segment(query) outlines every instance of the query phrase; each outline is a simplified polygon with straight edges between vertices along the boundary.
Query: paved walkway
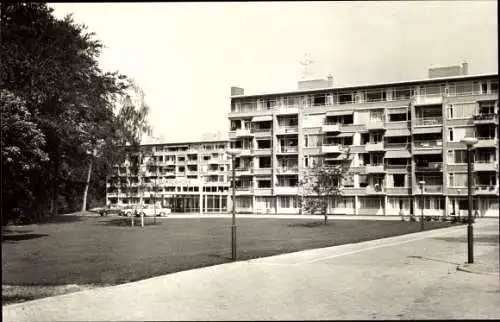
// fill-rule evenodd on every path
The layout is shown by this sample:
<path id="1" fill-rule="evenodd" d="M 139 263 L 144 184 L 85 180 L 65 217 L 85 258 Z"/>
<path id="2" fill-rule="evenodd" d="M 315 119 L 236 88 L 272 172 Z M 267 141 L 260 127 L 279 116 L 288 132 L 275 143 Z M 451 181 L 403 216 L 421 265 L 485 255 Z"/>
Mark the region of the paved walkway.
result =
<path id="1" fill-rule="evenodd" d="M 172 274 L 117 286 L 95 289 L 2 307 L 4 321 L 36 321 L 143 320 L 293 320 L 385 319 L 500 319 L 500 304 L 498 220 L 480 219 L 475 223 L 475 264 L 467 266 L 466 226 L 459 226 L 360 243 L 312 250 L 215 266 Z"/>

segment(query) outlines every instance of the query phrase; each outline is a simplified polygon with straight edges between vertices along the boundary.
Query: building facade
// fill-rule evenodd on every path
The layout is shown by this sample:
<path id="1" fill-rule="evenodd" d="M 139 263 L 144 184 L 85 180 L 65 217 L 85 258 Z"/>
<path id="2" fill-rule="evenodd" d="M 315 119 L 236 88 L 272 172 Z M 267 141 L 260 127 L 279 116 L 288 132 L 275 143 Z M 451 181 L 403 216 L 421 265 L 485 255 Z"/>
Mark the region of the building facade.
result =
<path id="1" fill-rule="evenodd" d="M 108 206 L 116 207 L 137 206 L 170 208 L 172 212 L 208 213 L 213 212 L 225 212 L 229 209 L 228 204 L 229 181 L 227 176 L 229 163 L 226 153 L 229 141 L 223 140 L 209 141 L 178 143 L 148 144 L 141 146 L 141 160 L 139 170 L 134 176 L 130 171 L 128 159 L 121 165 L 116 166 L 115 175 L 108 178 L 106 200 Z"/>
<path id="2" fill-rule="evenodd" d="M 329 213 L 359 215 L 419 215 L 422 207 L 427 215 L 465 215 L 467 211 L 467 163 L 466 146 L 459 141 L 465 137 L 475 137 L 479 140 L 474 149 L 473 181 L 474 208 L 478 210 L 480 216 L 498 216 L 498 197 L 499 193 L 498 174 L 498 74 L 467 75 L 461 71 L 461 75 L 431 78 L 426 80 L 350 87 L 330 87 L 260 95 L 245 95 L 242 88 L 232 88 L 229 137 L 231 147 L 239 149 L 241 153 L 236 159 L 236 208 L 238 212 L 269 213 L 299 213 L 299 183 L 305 171 L 321 159 L 328 162 L 335 162 L 341 159 L 346 147 L 349 148 L 351 159 L 349 174 L 343 184 L 342 197 L 329 205 Z"/>

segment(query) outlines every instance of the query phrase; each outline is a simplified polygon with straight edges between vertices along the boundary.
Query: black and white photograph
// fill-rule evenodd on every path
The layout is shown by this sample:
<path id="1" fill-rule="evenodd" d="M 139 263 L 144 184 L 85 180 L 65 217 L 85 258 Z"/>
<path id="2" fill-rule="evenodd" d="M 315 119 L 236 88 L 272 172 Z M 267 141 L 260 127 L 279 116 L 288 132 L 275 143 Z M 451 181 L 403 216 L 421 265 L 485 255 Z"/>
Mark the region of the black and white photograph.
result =
<path id="1" fill-rule="evenodd" d="M 500 319 L 500 293 L 498 5 L 494 0 L 413 1 L 81 2 L 4 2 L 0 4 L 2 290 L 2 319 L 11 322 L 52 321 L 167 321 L 426 320 Z"/>

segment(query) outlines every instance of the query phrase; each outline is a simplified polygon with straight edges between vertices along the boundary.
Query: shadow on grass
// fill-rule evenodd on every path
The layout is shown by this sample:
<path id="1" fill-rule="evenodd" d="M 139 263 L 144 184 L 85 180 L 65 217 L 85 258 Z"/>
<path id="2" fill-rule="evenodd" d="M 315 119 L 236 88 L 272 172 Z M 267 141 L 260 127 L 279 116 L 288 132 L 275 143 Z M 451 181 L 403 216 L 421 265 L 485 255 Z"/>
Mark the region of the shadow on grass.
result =
<path id="1" fill-rule="evenodd" d="M 481 243 L 491 244 L 495 245 L 499 244 L 499 239 L 498 235 L 480 235 L 478 236 L 474 236 L 474 242 Z M 459 237 L 436 237 L 433 239 L 440 240 L 449 242 L 460 243 L 467 243 L 467 237 L 465 236 L 461 236 Z"/>
<path id="2" fill-rule="evenodd" d="M 97 224 L 101 225 L 117 227 L 131 227 L 131 223 L 132 219 L 129 217 L 125 217 L 121 218 L 116 218 L 98 221 Z M 158 219 L 155 224 L 152 218 L 145 218 L 144 221 L 144 226 L 157 226 L 161 225 L 161 223 Z M 135 219 L 134 217 L 134 227 L 140 226 L 141 225 L 141 221 L 140 217 L 136 217 Z"/>
<path id="3" fill-rule="evenodd" d="M 33 222 L 36 224 L 49 224 L 68 223 L 79 222 L 83 220 L 84 219 L 80 216 L 76 215 L 59 215 L 57 216 L 44 218 L 39 221 Z"/>
<path id="4" fill-rule="evenodd" d="M 325 224 L 323 220 L 320 221 L 311 222 L 299 223 L 289 224 L 288 227 L 299 227 L 312 228 L 320 226 L 329 226 L 328 222 L 326 225 Z"/>
<path id="5" fill-rule="evenodd" d="M 2 228 L 2 234 L 19 233 L 24 234 L 32 232 L 32 230 L 25 229 L 7 228 Z"/>
<path id="6" fill-rule="evenodd" d="M 230 256 L 223 255 L 217 254 L 208 254 L 207 257 L 211 258 L 215 258 L 223 260 L 230 261 L 232 260 Z"/>
<path id="7" fill-rule="evenodd" d="M 48 234 L 15 234 L 13 235 L 2 235 L 2 243 L 5 242 L 10 242 L 21 241 L 39 238 L 48 236 Z"/>

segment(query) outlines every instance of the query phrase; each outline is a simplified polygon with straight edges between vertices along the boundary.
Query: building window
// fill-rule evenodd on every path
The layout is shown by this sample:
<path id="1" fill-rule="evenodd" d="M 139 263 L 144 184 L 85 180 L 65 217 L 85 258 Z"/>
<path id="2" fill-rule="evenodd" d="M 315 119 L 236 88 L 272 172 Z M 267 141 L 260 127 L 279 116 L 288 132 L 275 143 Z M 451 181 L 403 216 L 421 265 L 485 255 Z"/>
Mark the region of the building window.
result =
<path id="1" fill-rule="evenodd" d="M 453 105 L 449 105 L 447 108 L 447 118 L 449 119 L 453 119 Z"/>
<path id="2" fill-rule="evenodd" d="M 308 160 L 309 162 L 308 157 L 304 157 L 304 167 L 306 167 L 306 169 L 309 165 Z"/>
<path id="3" fill-rule="evenodd" d="M 450 187 L 466 187 L 467 185 L 467 174 L 465 173 L 450 173 L 449 176 L 449 183 Z"/>
<path id="4" fill-rule="evenodd" d="M 453 129 L 449 129 L 448 135 L 449 134 L 448 140 L 450 141 L 454 141 L 453 134 Z"/>
<path id="5" fill-rule="evenodd" d="M 305 147 L 306 147 L 310 146 L 308 144 L 308 135 L 305 135 L 304 138 L 304 143 Z"/>
<path id="6" fill-rule="evenodd" d="M 467 150 L 455 150 L 454 152 L 455 156 L 454 159 L 454 163 L 467 163 Z"/>
<path id="7" fill-rule="evenodd" d="M 271 188 L 271 180 L 261 180 L 257 181 L 257 184 L 258 188 Z"/>
<path id="8" fill-rule="evenodd" d="M 394 183 L 394 187 L 405 187 L 405 174 L 394 174 L 393 177 Z"/>
<path id="9" fill-rule="evenodd" d="M 313 106 L 322 106 L 326 105 L 326 95 L 314 95 L 312 100 Z"/>

